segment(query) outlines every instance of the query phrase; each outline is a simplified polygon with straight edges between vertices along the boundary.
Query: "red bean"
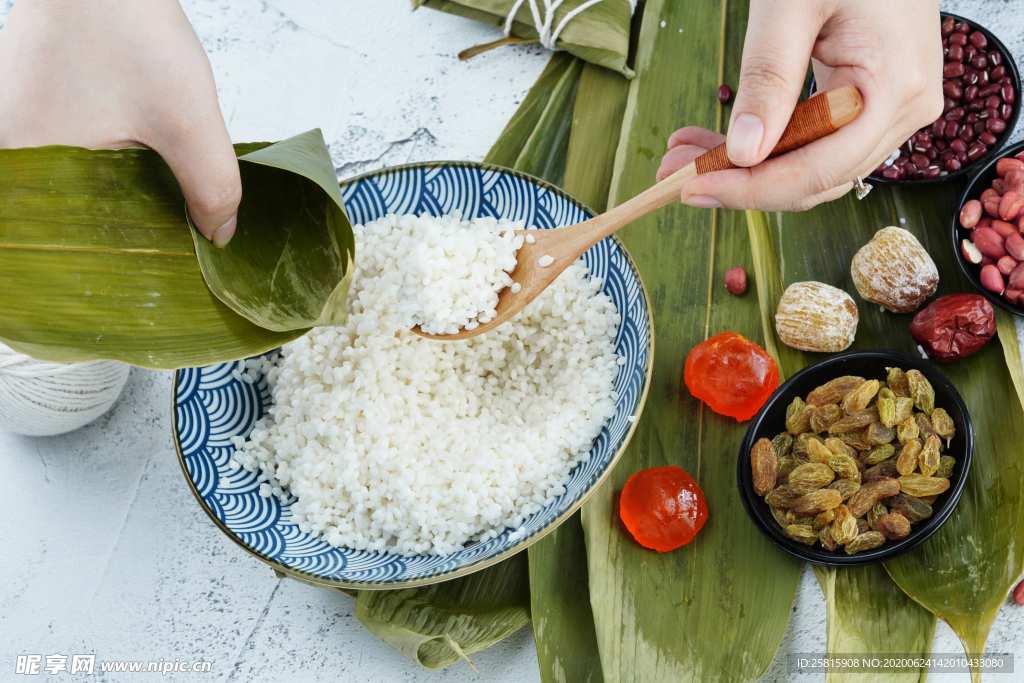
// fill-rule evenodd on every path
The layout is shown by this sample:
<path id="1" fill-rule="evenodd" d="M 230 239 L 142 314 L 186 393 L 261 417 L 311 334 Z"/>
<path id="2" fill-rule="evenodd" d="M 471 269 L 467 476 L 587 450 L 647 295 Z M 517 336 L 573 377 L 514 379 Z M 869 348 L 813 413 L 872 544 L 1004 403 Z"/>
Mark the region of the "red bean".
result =
<path id="1" fill-rule="evenodd" d="M 984 99 L 979 96 L 979 97 L 970 101 L 966 104 L 965 109 L 967 112 L 976 113 L 982 111 L 985 107 L 985 103 Z"/>
<path id="2" fill-rule="evenodd" d="M 968 147 L 966 141 L 960 139 L 950 141 L 950 149 L 956 153 L 966 153 Z"/>
<path id="3" fill-rule="evenodd" d="M 967 114 L 964 120 L 965 125 L 966 124 L 972 125 L 979 120 L 978 113 L 974 112 L 970 112 L 972 113 Z"/>
<path id="4" fill-rule="evenodd" d="M 949 37 L 950 46 L 957 45 L 962 47 L 966 45 L 968 42 L 967 36 L 961 34 L 959 35 L 955 33 Z"/>
<path id="5" fill-rule="evenodd" d="M 932 179 L 940 177 L 942 170 L 940 166 L 936 165 L 931 165 L 924 169 L 923 169 L 921 174 L 923 178 L 928 179 Z"/>
<path id="6" fill-rule="evenodd" d="M 960 162 L 955 158 L 950 158 L 945 161 L 944 167 L 946 171 L 952 173 L 961 170 L 962 167 Z"/>
<path id="7" fill-rule="evenodd" d="M 983 49 L 987 47 L 988 43 L 987 39 L 983 33 L 976 30 L 971 33 L 969 38 L 972 45 L 979 49 Z"/>
<path id="8" fill-rule="evenodd" d="M 1004 103 L 999 107 L 1000 118 L 1001 118 L 1007 121 L 1011 118 L 1013 113 L 1013 109 L 1012 105 L 1008 103 Z"/>
<path id="9" fill-rule="evenodd" d="M 964 85 L 968 86 L 976 84 L 978 80 L 978 72 L 973 69 L 968 69 L 970 70 L 965 70 L 965 74 L 961 79 Z"/>
<path id="10" fill-rule="evenodd" d="M 1012 104 L 1015 100 L 1015 93 L 1012 84 L 1003 84 L 1001 88 L 1001 97 L 1003 101 L 1008 104 Z"/>
<path id="11" fill-rule="evenodd" d="M 947 140 L 941 138 L 934 141 L 934 145 L 935 149 L 939 151 L 943 156 L 948 155 L 944 158 L 950 158 L 953 153 L 948 151 L 949 144 Z"/>
<path id="12" fill-rule="evenodd" d="M 981 70 L 985 70 L 988 66 L 988 62 L 987 57 L 983 54 L 978 54 L 969 60 L 970 65 L 976 69 Z"/>
<path id="13" fill-rule="evenodd" d="M 967 86 L 964 90 L 964 98 L 968 100 L 968 101 L 976 99 L 979 89 L 977 85 L 972 84 Z"/>
<path id="14" fill-rule="evenodd" d="M 731 88 L 727 85 L 723 84 L 718 89 L 717 95 L 719 102 L 723 104 L 727 104 L 731 100 L 732 96 L 732 92 Z"/>
<path id="15" fill-rule="evenodd" d="M 1000 93 L 1001 87 L 996 83 L 991 83 L 979 89 L 978 98 L 987 98 L 990 96 Z"/>
<path id="16" fill-rule="evenodd" d="M 989 62 L 992 67 L 997 67 L 1001 65 L 1003 57 L 1001 53 L 997 50 L 993 50 L 989 52 L 988 51 L 987 55 Z"/>
<path id="17" fill-rule="evenodd" d="M 966 165 L 969 161 L 966 151 L 964 152 L 957 152 L 956 157 L 959 162 L 963 165 Z"/>
<path id="18" fill-rule="evenodd" d="M 898 179 L 899 175 L 899 171 L 893 167 L 888 167 L 880 174 L 885 178 L 892 180 Z"/>
<path id="19" fill-rule="evenodd" d="M 986 126 L 988 120 L 979 120 L 974 126 L 974 130 L 975 134 L 979 134 L 987 129 Z"/>
<path id="20" fill-rule="evenodd" d="M 970 25 L 966 22 L 956 22 L 954 29 L 956 33 L 966 34 L 970 32 Z"/>
<path id="21" fill-rule="evenodd" d="M 944 78 L 956 78 L 963 75 L 965 71 L 965 68 L 963 64 L 959 62 L 946 62 L 943 68 L 943 74 Z"/>
<path id="22" fill-rule="evenodd" d="M 1000 81 L 1007 76 L 1007 71 L 1005 66 L 1001 65 L 990 70 L 989 74 L 989 78 L 991 82 L 995 82 Z"/>
<path id="23" fill-rule="evenodd" d="M 962 62 L 964 58 L 964 47 L 957 45 L 951 45 L 946 51 L 946 61 L 955 62 Z"/>
<path id="24" fill-rule="evenodd" d="M 952 98 L 957 99 L 961 98 L 963 95 L 963 90 L 960 85 L 951 80 L 946 80 L 943 84 L 943 90 L 944 94 Z"/>
<path id="25" fill-rule="evenodd" d="M 971 62 L 978 53 L 977 49 L 972 45 L 968 44 L 968 45 L 964 47 L 964 59 L 963 61 L 967 63 Z"/>
<path id="26" fill-rule="evenodd" d="M 948 121 L 945 126 L 944 132 L 944 136 L 950 140 L 955 139 L 959 131 L 959 124 L 955 121 Z"/>
<path id="27" fill-rule="evenodd" d="M 965 126 L 961 128 L 958 138 L 965 142 L 970 143 L 974 140 L 975 134 L 975 129 L 971 126 Z"/>
<path id="28" fill-rule="evenodd" d="M 986 71 L 979 71 L 978 74 L 978 79 L 977 84 L 982 87 L 989 84 L 990 80 L 989 79 L 989 73 Z"/>
<path id="29" fill-rule="evenodd" d="M 992 118 L 985 122 L 988 132 L 997 135 L 1006 131 L 1007 126 L 1006 122 L 999 118 Z"/>
<path id="30" fill-rule="evenodd" d="M 998 118 L 999 114 L 998 110 L 994 107 L 989 107 L 978 113 L 978 121 L 984 121 L 991 118 Z"/>
<path id="31" fill-rule="evenodd" d="M 947 121 L 959 121 L 965 116 L 965 111 L 962 107 L 956 106 L 946 112 L 943 118 Z"/>
<path id="32" fill-rule="evenodd" d="M 984 144 L 976 143 L 970 147 L 967 153 L 968 159 L 973 162 L 982 157 L 987 152 L 987 148 Z M 1005 130 L 1005 123 L 1004 128 Z"/>
<path id="33" fill-rule="evenodd" d="M 910 157 L 912 163 L 918 168 L 926 168 L 929 164 L 929 159 L 923 153 L 917 152 Z"/>
<path id="34" fill-rule="evenodd" d="M 943 135 L 945 130 L 945 121 L 941 118 L 935 121 L 930 125 L 928 129 L 929 133 L 934 137 L 932 138 L 937 138 Z"/>
<path id="35" fill-rule="evenodd" d="M 986 131 L 978 135 L 978 141 L 990 147 L 994 145 L 997 141 L 997 139 L 991 132 Z"/>
<path id="36" fill-rule="evenodd" d="M 949 36 L 954 32 L 955 20 L 951 17 L 947 16 L 942 19 L 941 26 L 941 34 L 943 38 L 947 38 Z"/>

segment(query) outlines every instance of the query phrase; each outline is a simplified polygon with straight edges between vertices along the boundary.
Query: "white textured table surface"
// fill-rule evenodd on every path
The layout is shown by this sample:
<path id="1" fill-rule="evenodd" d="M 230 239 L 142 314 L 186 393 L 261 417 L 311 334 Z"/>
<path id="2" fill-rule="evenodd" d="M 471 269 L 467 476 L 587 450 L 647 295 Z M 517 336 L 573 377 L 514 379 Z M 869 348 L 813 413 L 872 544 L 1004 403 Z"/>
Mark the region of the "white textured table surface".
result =
<path id="1" fill-rule="evenodd" d="M 269 568 L 240 550 L 211 524 L 186 487 L 170 438 L 170 373 L 133 370 L 122 399 L 105 418 L 63 437 L 33 439 L 0 432 L 0 464 L 8 476 L 0 506 L 0 681 L 32 680 L 13 675 L 15 654 L 94 653 L 102 660 L 205 660 L 213 667 L 203 680 L 374 683 L 405 681 L 539 681 L 530 627 L 473 658 L 480 675 L 461 662 L 439 672 L 426 672 L 370 635 L 353 616 L 354 599 L 275 577 Z M 495 29 L 432 11 L 411 12 L 405 0 L 282 0 L 277 3 L 248 0 L 184 0 L 183 5 L 211 58 L 226 121 L 234 141 L 277 140 L 314 127 L 322 128 L 341 178 L 390 164 L 433 159 L 481 159 L 546 63 L 547 56 L 535 48 L 502 49 L 460 64 L 454 56 L 462 48 L 495 39 Z M 784 652 L 825 650 L 825 605 L 812 573 L 805 570 L 782 648 L 765 680 L 787 681 Z M 943 2 L 944 8 L 978 20 L 996 31 L 1024 65 L 1024 15 L 1012 2 Z M 1000 613 L 989 639 L 989 651 L 1024 653 L 1024 609 L 1010 604 Z M 952 631 L 940 622 L 934 652 L 962 651 Z M 96 674 L 99 680 L 149 680 L 157 674 Z M 0 25 L 6 17 L 12 0 L 0 0 Z M 966 675 L 945 675 L 932 680 L 969 680 Z M 1024 680 L 1022 672 L 995 680 Z"/>

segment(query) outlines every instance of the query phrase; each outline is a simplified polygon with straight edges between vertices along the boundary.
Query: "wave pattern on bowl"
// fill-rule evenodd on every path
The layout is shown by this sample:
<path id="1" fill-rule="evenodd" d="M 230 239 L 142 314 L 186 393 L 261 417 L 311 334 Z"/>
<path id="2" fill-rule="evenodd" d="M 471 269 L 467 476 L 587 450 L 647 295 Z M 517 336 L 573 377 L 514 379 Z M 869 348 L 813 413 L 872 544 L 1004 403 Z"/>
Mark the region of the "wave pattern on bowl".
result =
<path id="1" fill-rule="evenodd" d="M 251 385 L 231 377 L 236 363 L 181 370 L 176 374 L 175 433 L 183 468 L 197 497 L 222 529 L 245 548 L 276 567 L 298 573 L 308 580 L 358 587 L 396 587 L 452 578 L 484 567 L 525 547 L 548 531 L 589 495 L 617 458 L 634 426 L 628 418 L 638 412 L 646 391 L 652 348 L 650 311 L 638 272 L 615 238 L 603 240 L 583 256 L 592 274 L 604 280 L 603 290 L 612 298 L 622 317 L 615 351 L 626 360 L 616 381 L 617 412 L 602 431 L 587 457 L 573 472 L 564 494 L 528 519 L 521 527 L 448 556 L 399 557 L 335 547 L 301 532 L 277 497 L 261 498 L 256 473 L 230 469 L 233 436 L 245 436 L 272 403 L 265 379 Z M 558 190 L 516 172 L 470 163 L 414 164 L 373 173 L 341 183 L 346 210 L 352 224 L 368 222 L 389 213 L 445 215 L 459 210 L 465 217 L 486 216 L 524 221 L 531 226 L 548 229 L 584 221 L 592 214 Z"/>

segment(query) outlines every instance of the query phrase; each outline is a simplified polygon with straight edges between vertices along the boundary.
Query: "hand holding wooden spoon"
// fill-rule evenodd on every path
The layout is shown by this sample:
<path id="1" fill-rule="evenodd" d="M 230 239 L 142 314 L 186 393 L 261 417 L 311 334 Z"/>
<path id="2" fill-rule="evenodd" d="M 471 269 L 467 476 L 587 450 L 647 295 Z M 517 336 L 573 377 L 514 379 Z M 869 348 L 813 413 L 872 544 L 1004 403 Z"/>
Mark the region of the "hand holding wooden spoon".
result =
<path id="1" fill-rule="evenodd" d="M 454 335 L 427 335 L 416 326 L 413 331 L 426 338 L 441 340 L 467 339 L 493 329 L 508 320 L 531 302 L 572 263 L 598 242 L 638 218 L 679 199 L 681 187 L 698 175 L 734 167 L 729 161 L 724 144 L 711 150 L 641 194 L 599 216 L 579 224 L 555 229 L 517 231 L 517 235 L 533 235 L 534 243 L 525 242 L 517 254 L 517 267 L 511 274 L 513 280 L 521 285 L 520 292 L 513 294 L 509 287 L 500 292 L 495 318 L 471 330 L 464 329 Z M 830 134 L 857 117 L 864 106 L 859 92 L 853 85 L 816 96 L 797 106 L 782 137 L 770 156 L 778 156 Z"/>

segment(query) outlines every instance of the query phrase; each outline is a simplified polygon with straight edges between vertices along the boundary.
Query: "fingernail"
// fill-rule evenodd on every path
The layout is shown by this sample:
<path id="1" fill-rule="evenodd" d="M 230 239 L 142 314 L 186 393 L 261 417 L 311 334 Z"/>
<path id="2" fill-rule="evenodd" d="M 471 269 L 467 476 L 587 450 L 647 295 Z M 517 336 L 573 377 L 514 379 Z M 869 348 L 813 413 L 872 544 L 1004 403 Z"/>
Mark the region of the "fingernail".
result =
<path id="1" fill-rule="evenodd" d="M 722 208 L 722 204 L 714 197 L 706 195 L 693 195 L 683 199 L 683 203 L 696 208 L 700 208 L 713 209 Z"/>
<path id="2" fill-rule="evenodd" d="M 753 114 L 744 113 L 737 116 L 730 128 L 727 140 L 727 149 L 729 158 L 735 163 L 750 162 L 756 158 L 763 138 L 765 129 L 763 123 L 759 117 Z"/>
<path id="3" fill-rule="evenodd" d="M 237 223 L 237 213 L 216 230 L 215 230 L 211 237 L 211 241 L 215 247 L 221 248 L 227 245 L 234 235 Z"/>

